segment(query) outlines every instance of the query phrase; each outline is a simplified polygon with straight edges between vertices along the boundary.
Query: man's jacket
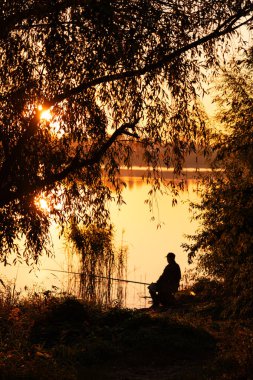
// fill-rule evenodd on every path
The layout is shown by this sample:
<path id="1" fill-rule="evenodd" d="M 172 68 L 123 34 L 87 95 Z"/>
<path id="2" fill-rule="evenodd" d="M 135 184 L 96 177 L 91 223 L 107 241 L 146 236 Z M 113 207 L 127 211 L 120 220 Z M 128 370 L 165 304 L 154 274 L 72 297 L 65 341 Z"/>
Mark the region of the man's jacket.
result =
<path id="1" fill-rule="evenodd" d="M 158 292 L 170 292 L 175 293 L 178 289 L 181 277 L 181 273 L 179 265 L 175 262 L 167 265 L 164 270 L 162 274 L 159 278 L 157 282 L 157 286 Z"/>

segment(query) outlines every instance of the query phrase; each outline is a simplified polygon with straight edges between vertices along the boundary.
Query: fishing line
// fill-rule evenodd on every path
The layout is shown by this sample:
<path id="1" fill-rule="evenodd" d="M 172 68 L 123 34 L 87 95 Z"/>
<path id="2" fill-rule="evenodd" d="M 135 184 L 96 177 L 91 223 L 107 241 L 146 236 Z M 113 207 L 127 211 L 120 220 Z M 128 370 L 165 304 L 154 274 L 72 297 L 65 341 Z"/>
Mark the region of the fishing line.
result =
<path id="1" fill-rule="evenodd" d="M 94 274 L 90 275 L 92 277 L 104 279 L 121 282 L 132 283 L 144 285 L 150 285 L 150 283 L 136 281 L 123 279 L 109 277 L 97 275 L 92 275 Z M 41 269 L 41 270 L 54 272 L 70 274 L 79 275 L 84 275 L 80 272 L 76 272 L 60 270 L 45 268 L 46 269 Z M 89 275 L 85 275 L 86 277 Z"/>

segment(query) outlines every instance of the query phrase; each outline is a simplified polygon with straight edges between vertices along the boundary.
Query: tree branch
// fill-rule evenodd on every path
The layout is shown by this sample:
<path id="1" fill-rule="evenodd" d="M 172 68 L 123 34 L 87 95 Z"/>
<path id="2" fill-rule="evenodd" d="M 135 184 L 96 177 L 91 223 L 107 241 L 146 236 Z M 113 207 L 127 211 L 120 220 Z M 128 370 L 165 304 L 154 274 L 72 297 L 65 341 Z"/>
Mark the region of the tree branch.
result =
<path id="1" fill-rule="evenodd" d="M 94 152 L 90 158 L 80 159 L 76 156 L 73 160 L 71 164 L 61 172 L 53 175 L 49 180 L 55 182 L 60 181 L 67 177 L 69 174 L 81 169 L 84 167 L 90 167 L 97 163 L 99 163 L 104 155 L 120 135 L 129 135 L 137 137 L 139 136 L 135 133 L 129 132 L 129 129 L 134 131 L 135 127 L 139 120 L 136 120 L 132 123 L 128 123 L 124 124 L 116 130 L 114 132 L 106 142 L 100 147 L 99 151 Z"/>
<path id="2" fill-rule="evenodd" d="M 40 181 L 35 184 L 28 184 L 26 187 L 22 186 L 15 192 L 10 191 L 10 184 L 3 187 L 0 192 L 0 208 L 4 207 L 9 203 L 15 200 L 19 199 L 23 196 L 31 194 L 41 191 L 45 188 L 52 187 L 55 183 L 63 180 L 73 173 L 85 167 L 88 168 L 100 162 L 103 156 L 116 140 L 119 136 L 123 135 L 127 135 L 131 134 L 133 136 L 138 137 L 134 130 L 139 120 L 135 120 L 134 122 L 124 124 L 116 130 L 114 132 L 106 142 L 95 152 L 89 157 L 84 159 L 80 159 L 77 154 L 72 161 L 65 169 L 58 173 L 49 175 L 48 177 Z M 131 129 L 133 133 L 129 131 Z"/>
<path id="3" fill-rule="evenodd" d="M 252 20 L 252 16 L 247 22 L 245 21 L 241 24 L 236 25 L 237 21 L 246 16 L 250 14 L 253 10 L 253 5 L 251 5 L 247 8 L 241 10 L 230 17 L 226 20 L 213 31 L 205 36 L 175 50 L 171 53 L 163 56 L 163 58 L 156 62 L 148 64 L 141 68 L 106 75 L 96 78 L 90 80 L 82 83 L 78 86 L 57 95 L 53 98 L 44 101 L 44 105 L 47 107 L 51 107 L 60 102 L 72 96 L 77 95 L 90 88 L 100 84 L 113 82 L 119 80 L 135 77 L 139 77 L 145 75 L 146 73 L 160 69 L 167 64 L 177 57 L 188 51 L 206 43 L 236 30 L 241 26 Z"/>

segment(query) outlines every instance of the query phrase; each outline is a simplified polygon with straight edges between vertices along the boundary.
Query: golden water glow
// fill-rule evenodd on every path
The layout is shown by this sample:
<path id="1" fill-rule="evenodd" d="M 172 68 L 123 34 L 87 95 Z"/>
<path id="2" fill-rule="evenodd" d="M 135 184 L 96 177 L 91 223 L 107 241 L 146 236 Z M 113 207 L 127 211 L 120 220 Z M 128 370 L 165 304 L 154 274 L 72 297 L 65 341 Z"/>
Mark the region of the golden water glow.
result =
<path id="1" fill-rule="evenodd" d="M 140 177 L 122 178 L 126 183 L 132 185 L 124 188 L 123 195 L 125 202 L 120 208 L 116 202 L 112 202 L 110 207 L 112 223 L 115 227 L 115 247 L 128 246 L 127 264 L 128 280 L 133 280 L 150 283 L 156 281 L 164 269 L 167 262 L 165 257 L 168 251 L 173 251 L 176 255 L 176 260 L 180 265 L 182 272 L 192 268 L 188 263 L 187 256 L 183 249 L 181 244 L 187 240 L 186 235 L 191 235 L 199 226 L 197 221 L 191 221 L 192 215 L 189 211 L 187 200 L 197 201 L 199 197 L 197 190 L 197 181 L 193 179 L 188 181 L 188 187 L 179 195 L 177 206 L 172 207 L 172 197 L 168 194 L 158 194 L 153 201 L 154 207 L 153 213 L 149 213 L 149 206 L 143 202 L 148 196 L 150 188 Z M 16 266 L 6 266 L 3 270 L 8 279 L 13 279 L 17 287 L 21 288 L 26 285 L 32 288 L 36 283 L 44 290 L 56 285 L 61 289 L 66 285 L 66 289 L 70 290 L 67 286 L 72 286 L 72 280 L 64 273 L 57 274 L 41 270 L 37 272 L 28 273 L 29 267 L 24 266 L 19 268 L 18 277 Z M 41 261 L 41 269 L 48 268 L 55 270 L 62 269 L 67 271 L 70 267 L 78 273 L 78 263 L 69 259 L 66 255 L 66 242 L 64 238 L 59 238 L 59 230 L 56 224 L 52 224 L 51 231 L 55 254 L 54 258 L 44 255 Z M 64 207 L 64 192 L 60 188 L 57 193 L 46 194 L 42 192 L 35 202 L 36 207 L 43 212 L 53 212 Z M 145 307 L 146 299 L 142 296 L 148 294 L 145 286 L 136 284 L 128 284 L 126 307 Z M 157 223 L 161 221 L 161 227 L 157 229 Z M 156 221 L 150 221 L 153 214 Z"/>

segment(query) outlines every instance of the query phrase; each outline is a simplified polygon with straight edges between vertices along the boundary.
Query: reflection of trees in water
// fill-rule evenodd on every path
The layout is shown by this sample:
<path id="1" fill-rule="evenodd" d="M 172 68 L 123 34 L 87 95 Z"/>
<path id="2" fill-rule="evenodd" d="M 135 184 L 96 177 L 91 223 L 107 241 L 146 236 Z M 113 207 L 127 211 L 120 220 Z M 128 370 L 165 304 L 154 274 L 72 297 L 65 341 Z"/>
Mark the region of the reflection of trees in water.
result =
<path id="1" fill-rule="evenodd" d="M 188 192 L 193 190 L 194 188 L 194 191 L 198 191 L 198 187 L 201 183 L 201 178 L 196 175 L 195 179 L 190 176 L 186 175 L 186 176 L 180 179 L 176 179 L 172 180 L 171 179 L 165 180 L 165 182 L 161 185 L 161 189 L 164 195 L 165 194 L 171 193 L 169 194 L 173 195 L 174 191 L 177 195 L 180 190 L 182 191 L 186 191 Z M 136 188 L 141 188 L 145 186 L 147 186 L 147 182 L 143 179 L 140 177 L 122 177 L 122 179 L 125 183 L 127 188 L 130 190 L 132 190 Z M 149 182 L 152 183 L 152 180 Z"/>
<path id="2" fill-rule="evenodd" d="M 73 225 L 69 234 L 69 242 L 72 246 L 72 251 L 78 258 L 78 271 L 80 275 L 77 287 L 78 294 L 82 299 L 105 305 L 110 305 L 115 302 L 120 305 L 124 304 L 126 297 L 126 283 L 112 280 L 126 278 L 126 264 L 127 248 L 122 245 L 119 249 L 116 249 L 113 243 L 113 234 L 112 225 L 105 228 L 100 228 L 94 225 L 87 227 L 81 227 Z"/>
<path id="3" fill-rule="evenodd" d="M 201 168 L 198 170 L 186 170 L 181 173 L 180 177 L 175 176 L 172 170 L 162 170 L 161 176 L 164 180 L 161 182 L 161 186 L 165 191 L 164 186 L 169 185 L 167 190 L 175 188 L 178 190 L 185 190 L 187 191 L 197 184 L 201 182 L 201 178 L 208 173 L 210 174 L 210 170 L 207 168 Z M 123 190 L 125 186 L 130 190 L 136 188 L 140 188 L 147 185 L 147 179 L 143 179 L 143 176 L 147 169 L 144 166 L 143 168 L 125 169 L 121 169 L 121 175 L 119 179 L 119 187 Z M 105 179 L 104 182 L 113 192 L 115 191 L 114 187 Z M 155 178 L 150 177 L 148 181 L 150 184 L 155 183 Z"/>
<path id="4" fill-rule="evenodd" d="M 134 188 L 134 187 L 138 188 L 142 187 L 144 182 L 143 182 L 142 178 L 138 177 L 123 177 L 123 179 L 127 186 L 130 190 Z"/>

